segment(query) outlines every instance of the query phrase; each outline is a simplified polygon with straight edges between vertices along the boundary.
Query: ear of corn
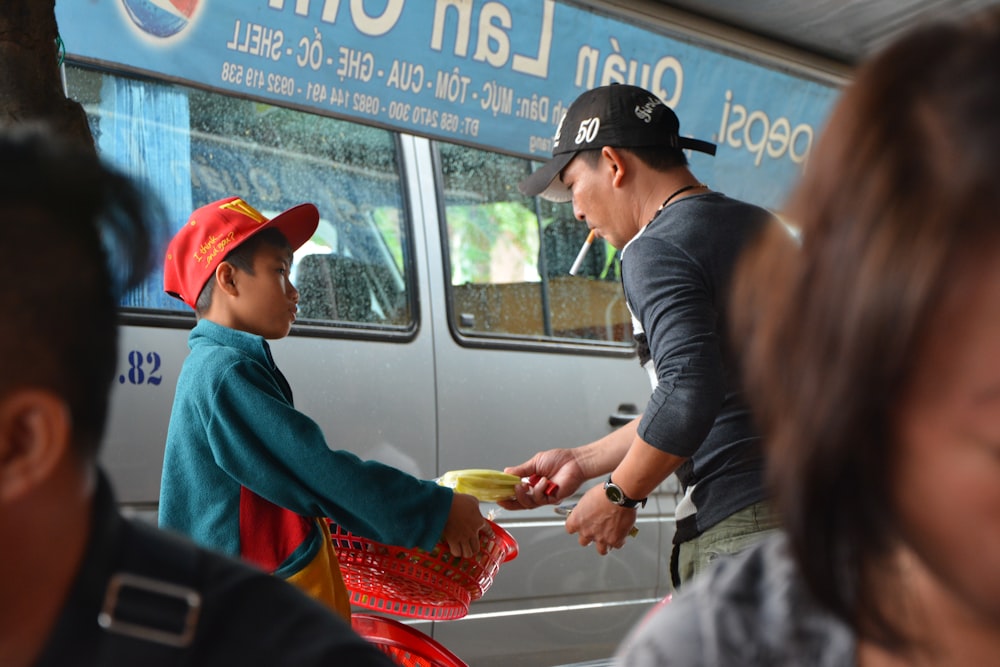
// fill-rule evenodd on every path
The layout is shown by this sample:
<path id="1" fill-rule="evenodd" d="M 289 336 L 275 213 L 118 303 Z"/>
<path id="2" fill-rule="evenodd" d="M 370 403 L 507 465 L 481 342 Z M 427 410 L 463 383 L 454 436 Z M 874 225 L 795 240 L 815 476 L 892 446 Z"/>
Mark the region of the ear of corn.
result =
<path id="1" fill-rule="evenodd" d="M 486 469 L 465 469 L 446 472 L 436 480 L 438 484 L 452 488 L 457 492 L 469 494 L 484 502 L 492 502 L 515 497 L 515 486 L 521 482 L 520 477 L 499 471 Z"/>

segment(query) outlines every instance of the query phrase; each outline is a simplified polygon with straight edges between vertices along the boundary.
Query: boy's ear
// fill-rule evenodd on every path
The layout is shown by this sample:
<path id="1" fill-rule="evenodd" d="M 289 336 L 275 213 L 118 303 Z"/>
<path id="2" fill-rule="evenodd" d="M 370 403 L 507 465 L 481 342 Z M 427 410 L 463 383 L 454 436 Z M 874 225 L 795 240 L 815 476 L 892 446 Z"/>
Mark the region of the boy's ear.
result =
<path id="1" fill-rule="evenodd" d="M 64 401 L 51 392 L 39 389 L 14 390 L 0 401 L 0 504 L 15 500 L 28 493 L 46 480 L 61 461 L 70 454 L 71 420 L 68 407 Z"/>
<path id="2" fill-rule="evenodd" d="M 222 291 L 231 296 L 237 296 L 238 292 L 235 279 L 236 270 L 233 265 L 223 260 L 218 266 L 215 271 L 216 289 Z"/>

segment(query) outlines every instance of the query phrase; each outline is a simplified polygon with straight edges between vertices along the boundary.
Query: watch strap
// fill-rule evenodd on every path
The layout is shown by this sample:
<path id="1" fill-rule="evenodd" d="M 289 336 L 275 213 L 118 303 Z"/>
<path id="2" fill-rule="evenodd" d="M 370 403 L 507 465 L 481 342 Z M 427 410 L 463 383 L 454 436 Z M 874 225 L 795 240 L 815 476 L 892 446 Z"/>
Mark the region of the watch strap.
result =
<path id="1" fill-rule="evenodd" d="M 609 499 L 613 503 L 629 509 L 635 508 L 640 506 L 644 507 L 649 498 L 635 499 L 629 498 L 625 493 L 623 489 L 612 481 L 610 474 L 604 485 L 604 488 Z M 614 487 L 620 495 L 621 500 L 613 500 L 607 492 L 609 487 Z"/>

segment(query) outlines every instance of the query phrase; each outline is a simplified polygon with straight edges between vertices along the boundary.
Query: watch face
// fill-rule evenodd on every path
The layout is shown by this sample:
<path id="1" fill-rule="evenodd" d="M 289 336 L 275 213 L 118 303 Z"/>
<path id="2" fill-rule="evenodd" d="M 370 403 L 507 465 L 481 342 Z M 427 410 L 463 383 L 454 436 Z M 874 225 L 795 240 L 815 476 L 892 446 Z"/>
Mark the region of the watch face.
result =
<path id="1" fill-rule="evenodd" d="M 607 498 L 613 503 L 621 505 L 624 500 L 624 495 L 620 488 L 612 484 L 608 484 L 605 489 Z"/>

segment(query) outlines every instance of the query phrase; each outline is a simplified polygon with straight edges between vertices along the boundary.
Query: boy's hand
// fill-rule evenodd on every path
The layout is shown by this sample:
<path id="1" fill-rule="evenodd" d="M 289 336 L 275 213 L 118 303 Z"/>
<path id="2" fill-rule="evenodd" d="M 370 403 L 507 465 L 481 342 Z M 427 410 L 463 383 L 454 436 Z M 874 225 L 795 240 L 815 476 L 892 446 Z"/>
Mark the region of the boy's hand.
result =
<path id="1" fill-rule="evenodd" d="M 480 532 L 489 526 L 480 512 L 478 499 L 468 494 L 454 493 L 450 513 L 445 525 L 442 537 L 447 543 L 453 556 L 468 558 L 477 554 L 480 547 Z"/>

